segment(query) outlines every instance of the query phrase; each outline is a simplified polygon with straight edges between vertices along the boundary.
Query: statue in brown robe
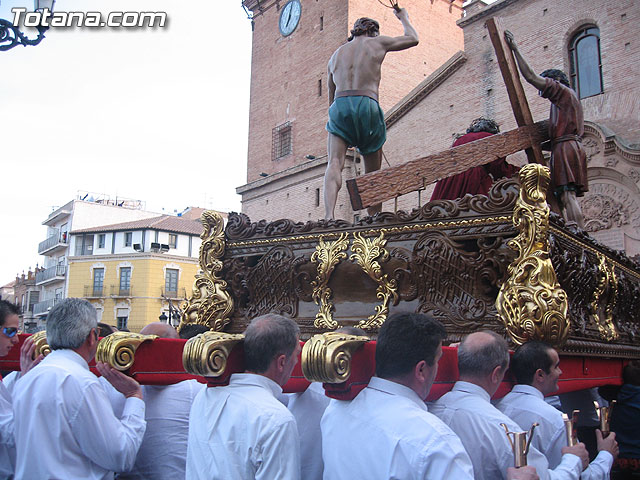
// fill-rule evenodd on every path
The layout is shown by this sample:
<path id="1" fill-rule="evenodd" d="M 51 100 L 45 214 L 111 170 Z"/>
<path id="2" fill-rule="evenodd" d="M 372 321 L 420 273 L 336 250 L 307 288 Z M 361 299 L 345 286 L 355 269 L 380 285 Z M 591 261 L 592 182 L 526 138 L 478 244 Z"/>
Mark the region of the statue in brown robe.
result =
<path id="1" fill-rule="evenodd" d="M 505 40 L 513 52 L 519 68 L 526 81 L 537 88 L 542 96 L 551 102 L 549 125 L 549 133 L 551 141 L 551 186 L 565 220 L 575 223 L 584 229 L 584 218 L 576 197 L 583 196 L 588 189 L 586 155 L 582 146 L 582 137 L 584 130 L 582 105 L 572 89 L 565 73 L 555 69 L 546 70 L 540 75 L 535 74 L 522 56 L 511 32 L 505 30 Z"/>

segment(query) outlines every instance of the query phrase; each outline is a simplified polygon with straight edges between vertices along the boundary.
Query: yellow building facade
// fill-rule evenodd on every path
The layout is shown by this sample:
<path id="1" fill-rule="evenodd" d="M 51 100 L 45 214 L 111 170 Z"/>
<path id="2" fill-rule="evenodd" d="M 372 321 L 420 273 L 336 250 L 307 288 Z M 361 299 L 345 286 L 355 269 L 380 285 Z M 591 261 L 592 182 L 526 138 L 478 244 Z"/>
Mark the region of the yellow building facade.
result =
<path id="1" fill-rule="evenodd" d="M 179 313 L 177 309 L 190 296 L 195 276 L 199 268 L 198 258 L 201 241 L 202 224 L 196 219 L 174 216 L 163 215 L 156 217 L 71 231 L 70 249 L 74 254 L 68 257 L 67 296 L 88 299 L 97 309 L 99 322 L 138 333 L 145 325 L 160 319 L 179 325 Z"/>
<path id="2" fill-rule="evenodd" d="M 169 316 L 169 300 L 177 308 L 190 294 L 194 279 L 199 267 L 197 259 L 150 253 L 143 255 L 109 255 L 88 257 L 73 257 L 69 258 L 68 289 L 68 296 L 85 298 L 91 302 L 97 310 L 99 321 L 120 328 L 127 328 L 133 332 L 139 332 L 146 324 L 157 321 L 162 314 Z M 130 272 L 123 276 L 123 270 Z M 173 278 L 177 274 L 177 283 Z M 128 280 L 123 283 L 123 278 Z"/>

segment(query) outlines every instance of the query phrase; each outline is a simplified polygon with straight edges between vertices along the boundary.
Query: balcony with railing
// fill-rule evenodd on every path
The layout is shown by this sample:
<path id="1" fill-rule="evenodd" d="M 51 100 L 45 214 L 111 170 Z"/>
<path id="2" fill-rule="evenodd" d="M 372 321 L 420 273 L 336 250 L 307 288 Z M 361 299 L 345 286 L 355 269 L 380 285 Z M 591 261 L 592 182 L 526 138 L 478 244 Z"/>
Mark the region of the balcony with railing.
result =
<path id="1" fill-rule="evenodd" d="M 36 285 L 40 285 L 61 280 L 64 280 L 66 273 L 66 265 L 56 265 L 36 273 Z"/>
<path id="2" fill-rule="evenodd" d="M 50 309 L 61 299 L 57 298 L 50 298 L 52 299 L 45 300 L 37 303 L 33 305 L 33 315 L 40 315 L 47 314 Z"/>
<path id="3" fill-rule="evenodd" d="M 127 286 L 113 285 L 111 285 L 110 290 L 110 295 L 113 297 L 129 297 L 133 296 L 132 288 L 130 284 L 127 288 Z"/>
<path id="4" fill-rule="evenodd" d="M 186 300 L 186 289 L 183 287 L 181 288 L 172 289 L 162 288 L 161 295 L 163 298 L 175 300 Z"/>
<path id="5" fill-rule="evenodd" d="M 45 240 L 39 243 L 38 249 L 38 253 L 42 255 L 52 254 L 65 249 L 68 245 L 68 239 L 69 237 L 68 232 L 60 232 L 57 228 L 54 233 Z"/>
<path id="6" fill-rule="evenodd" d="M 101 285 L 95 285 L 84 285 L 84 298 L 101 298 L 105 296 L 105 288 Z"/>

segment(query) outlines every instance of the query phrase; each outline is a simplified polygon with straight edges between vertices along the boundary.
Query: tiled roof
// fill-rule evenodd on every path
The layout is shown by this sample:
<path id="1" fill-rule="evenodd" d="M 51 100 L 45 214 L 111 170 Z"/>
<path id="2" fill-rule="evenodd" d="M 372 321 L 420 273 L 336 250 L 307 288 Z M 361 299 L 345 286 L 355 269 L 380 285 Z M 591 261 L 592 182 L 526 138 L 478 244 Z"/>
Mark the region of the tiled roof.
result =
<path id="1" fill-rule="evenodd" d="M 71 232 L 72 234 L 85 233 L 99 233 L 117 231 L 139 230 L 148 229 L 196 235 L 202 234 L 203 229 L 202 224 L 198 221 L 167 215 L 120 223 L 75 230 Z"/>

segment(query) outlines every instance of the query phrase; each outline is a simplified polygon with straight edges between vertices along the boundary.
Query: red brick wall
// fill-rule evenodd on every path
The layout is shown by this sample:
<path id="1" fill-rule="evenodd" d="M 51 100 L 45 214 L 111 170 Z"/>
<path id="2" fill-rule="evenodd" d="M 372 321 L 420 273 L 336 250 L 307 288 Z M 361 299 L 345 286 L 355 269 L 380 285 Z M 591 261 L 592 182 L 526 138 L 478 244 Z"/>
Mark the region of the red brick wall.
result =
<path id="1" fill-rule="evenodd" d="M 327 109 L 326 78 L 326 65 L 330 54 L 343 42 L 346 28 L 347 6 L 346 1 L 334 0 L 301 0 L 302 11 L 299 25 L 289 37 L 282 37 L 278 29 L 279 11 L 274 7 L 256 17 L 253 35 L 252 68 L 247 181 L 258 180 L 260 172 L 271 173 L 281 171 L 303 161 L 307 154 L 319 156 L 326 154 L 324 126 L 326 122 L 325 115 L 320 114 Z M 279 160 L 271 161 L 272 129 L 285 121 L 291 121 L 293 125 L 293 153 Z M 322 80 L 322 96 L 318 96 L 318 80 Z M 320 31 L 320 16 L 324 17 L 323 30 Z"/>
<path id="2" fill-rule="evenodd" d="M 288 159 L 271 162 L 271 128 L 286 119 L 286 103 L 283 107 L 284 90 L 277 78 L 300 90 L 317 90 L 317 76 L 305 81 L 308 70 L 316 67 L 324 86 L 326 63 L 331 53 L 343 42 L 354 19 L 365 14 L 380 19 L 382 34 L 399 34 L 401 27 L 391 11 L 382 7 L 376 1 L 350 0 L 347 10 L 347 2 L 335 0 L 302 1 L 303 17 L 297 31 L 288 39 L 282 39 L 277 31 L 277 14 L 273 8 L 270 29 L 260 30 L 260 21 L 266 22 L 267 15 L 256 19 L 248 168 L 248 182 L 256 181 L 260 172 L 273 173 L 302 163 L 306 154 L 325 155 L 326 90 L 321 98 L 308 97 L 307 112 L 301 112 L 295 101 L 299 95 L 291 93 L 289 118 L 294 118 L 294 147 L 294 154 Z M 553 67 L 569 70 L 567 46 L 571 36 L 582 24 L 595 23 L 600 29 L 604 87 L 605 93 L 583 100 L 585 118 L 610 128 L 629 143 L 640 143 L 640 43 L 637 38 L 640 13 L 637 0 L 516 0 L 500 0 L 490 7 L 518 39 L 522 52 L 537 72 Z M 515 124 L 505 89 L 484 24 L 486 17 L 464 24 L 465 64 L 390 128 L 384 151 L 390 163 L 394 165 L 449 148 L 454 134 L 464 132 L 470 121 L 481 115 L 496 118 L 504 131 L 514 128 Z M 440 0 L 402 1 L 409 12 L 411 20 L 420 30 L 421 44 L 414 49 L 390 54 L 384 64 L 381 91 L 383 105 L 405 95 L 439 65 L 423 69 L 417 56 L 414 67 L 407 67 L 407 53 L 436 54 L 436 39 L 445 36 L 429 19 L 437 15 L 446 18 L 448 1 Z M 317 166 L 311 171 L 303 171 L 275 185 L 269 183 L 243 195 L 243 210 L 254 219 L 290 218 L 300 220 L 322 218 L 324 208 L 315 206 L 315 189 L 322 187 L 322 167 Z M 317 18 L 322 7 L 324 14 L 324 42 L 315 41 L 293 42 L 313 15 Z M 525 83 L 524 87 L 535 120 L 548 118 L 549 103 L 538 96 L 534 88 Z M 353 214 L 344 189 L 340 193 L 336 213 L 339 218 L 353 220 Z M 298 61 L 279 53 L 285 46 L 288 51 L 314 52 L 314 62 Z M 397 207 L 409 210 L 419 204 L 416 193 L 399 198 Z M 429 199 L 432 186 L 420 196 L 422 205 Z M 384 205 L 385 210 L 393 210 L 396 205 L 392 200 Z M 432 40 L 421 30 L 425 28 L 433 30 Z M 627 177 L 631 177 L 626 166 L 619 171 Z M 400 81 L 386 72 L 395 69 Z M 514 156 L 510 161 L 520 163 L 524 158 Z M 356 174 L 345 169 L 344 179 Z M 443 62 L 459 49 L 453 49 Z"/>
<path id="3" fill-rule="evenodd" d="M 455 24 L 462 14 L 462 0 L 451 1 L 445 0 L 403 0 L 400 5 L 408 11 L 410 21 L 418 33 L 420 41 L 419 45 L 410 49 L 398 52 L 391 52 L 387 55 L 383 64 L 380 91 L 380 104 L 384 111 L 391 108 L 416 86 L 457 51 L 463 49 L 463 39 L 462 30 Z M 377 1 L 365 0 L 350 0 L 348 24 L 350 28 L 358 18 L 366 16 L 379 20 L 381 27 L 381 35 L 394 36 L 403 35 L 403 27 L 391 8 L 386 8 Z"/>
<path id="4" fill-rule="evenodd" d="M 382 7 L 378 2 L 367 0 L 301 0 L 302 12 L 300 22 L 294 33 L 287 37 L 282 37 L 278 29 L 279 10 L 275 6 L 256 16 L 253 37 L 252 68 L 247 183 L 258 180 L 261 172 L 272 174 L 305 162 L 305 155 L 326 156 L 326 133 L 324 129 L 328 107 L 326 66 L 331 55 L 346 39 L 354 20 L 361 16 L 370 16 L 380 20 L 382 34 L 402 35 L 402 26 L 390 9 Z M 381 105 L 387 110 L 456 51 L 462 48 L 462 30 L 454 24 L 461 14 L 461 0 L 456 0 L 452 3 L 447 0 L 406 0 L 401 4 L 409 10 L 411 20 L 419 32 L 421 42 L 419 46 L 403 52 L 391 52 L 385 61 L 381 89 Z M 286 121 L 291 121 L 293 126 L 293 153 L 276 161 L 271 160 L 272 128 Z M 318 96 L 318 80 L 322 80 L 322 95 Z M 323 17 L 323 29 L 320 31 L 320 17 Z"/>

